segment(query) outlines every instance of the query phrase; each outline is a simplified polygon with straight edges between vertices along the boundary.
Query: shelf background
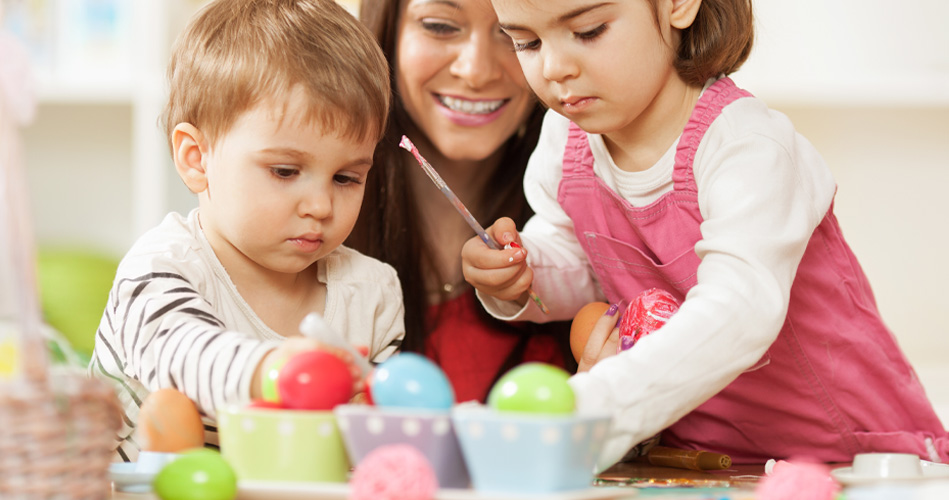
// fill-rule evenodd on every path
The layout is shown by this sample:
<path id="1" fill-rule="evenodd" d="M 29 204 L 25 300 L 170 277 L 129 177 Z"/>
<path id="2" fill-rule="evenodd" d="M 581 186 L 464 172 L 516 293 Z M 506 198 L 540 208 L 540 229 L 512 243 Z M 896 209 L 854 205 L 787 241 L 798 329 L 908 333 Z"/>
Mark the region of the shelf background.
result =
<path id="1" fill-rule="evenodd" d="M 838 181 L 836 211 L 847 237 L 872 282 L 883 315 L 917 370 L 947 425 L 949 417 L 949 326 L 944 313 L 949 277 L 949 210 L 944 193 L 949 181 L 949 31 L 942 25 L 949 16 L 949 3 L 944 0 L 907 0 L 898 4 L 881 0 L 756 0 L 757 44 L 748 63 L 734 75 L 735 81 L 787 115 L 824 156 Z M 65 77 L 48 63 L 56 59 L 47 51 L 45 73 L 38 88 L 40 104 L 35 123 L 24 131 L 35 229 L 41 245 L 84 247 L 120 257 L 136 238 L 169 211 L 186 212 L 197 203 L 175 174 L 157 119 L 165 100 L 164 73 L 170 44 L 202 0 L 18 0 L 32 4 L 124 2 L 132 11 L 120 10 L 132 24 L 131 30 L 118 30 L 129 49 L 111 54 L 129 54 L 126 67 Z"/>

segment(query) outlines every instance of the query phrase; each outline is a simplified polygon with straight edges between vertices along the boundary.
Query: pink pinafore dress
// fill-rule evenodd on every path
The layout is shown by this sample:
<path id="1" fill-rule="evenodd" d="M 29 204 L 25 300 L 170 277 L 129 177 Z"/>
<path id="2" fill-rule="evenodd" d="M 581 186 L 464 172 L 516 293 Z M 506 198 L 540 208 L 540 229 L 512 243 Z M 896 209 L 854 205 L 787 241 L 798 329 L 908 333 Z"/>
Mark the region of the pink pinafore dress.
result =
<path id="1" fill-rule="evenodd" d="M 915 453 L 931 461 L 949 460 L 949 439 L 914 372 L 879 315 L 869 283 L 844 238 L 831 208 L 811 237 L 793 283 L 787 316 L 779 335 L 760 362 L 706 402 L 662 432 L 662 442 L 672 446 L 728 452 L 736 463 L 762 463 L 771 458 L 805 456 L 828 462 L 849 462 L 855 453 L 879 451 Z M 647 206 L 633 207 L 593 174 L 593 158 L 585 133 L 571 123 L 557 199 L 574 222 L 575 231 L 610 302 L 632 299 L 645 289 L 656 287 L 669 291 L 681 301 L 695 282 L 700 261 L 693 249 L 701 237 L 698 225 L 702 224 L 692 166 L 694 155 L 707 129 L 725 106 L 750 94 L 723 77 L 702 94 L 678 144 L 673 175 L 674 189 Z"/>

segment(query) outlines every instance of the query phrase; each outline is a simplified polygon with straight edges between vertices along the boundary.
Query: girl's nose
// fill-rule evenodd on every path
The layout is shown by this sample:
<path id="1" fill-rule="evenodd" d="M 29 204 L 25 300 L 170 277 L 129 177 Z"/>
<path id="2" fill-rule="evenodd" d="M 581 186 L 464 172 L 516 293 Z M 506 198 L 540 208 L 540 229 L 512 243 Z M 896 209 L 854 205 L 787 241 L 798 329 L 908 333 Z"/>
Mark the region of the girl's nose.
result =
<path id="1" fill-rule="evenodd" d="M 577 76 L 579 68 L 570 55 L 565 51 L 545 46 L 541 48 L 541 53 L 543 68 L 543 76 L 547 81 L 560 82 Z"/>
<path id="2" fill-rule="evenodd" d="M 489 37 L 472 35 L 460 45 L 456 56 L 450 67 L 452 75 L 465 81 L 471 88 L 478 89 L 499 78 L 502 71 L 499 63 L 504 57 L 504 53 L 495 53 L 501 46 Z"/>

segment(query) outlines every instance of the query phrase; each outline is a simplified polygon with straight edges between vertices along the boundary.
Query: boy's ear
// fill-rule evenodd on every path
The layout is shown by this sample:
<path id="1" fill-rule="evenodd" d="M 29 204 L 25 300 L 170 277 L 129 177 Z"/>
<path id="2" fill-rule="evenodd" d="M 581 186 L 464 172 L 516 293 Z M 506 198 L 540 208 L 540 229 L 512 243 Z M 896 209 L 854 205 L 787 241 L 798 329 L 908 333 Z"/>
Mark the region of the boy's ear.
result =
<path id="1" fill-rule="evenodd" d="M 670 14 L 670 23 L 675 29 L 683 30 L 691 26 L 695 19 L 698 11 L 701 5 L 701 0 L 672 0 L 672 10 Z"/>
<path id="2" fill-rule="evenodd" d="M 172 144 L 173 158 L 177 172 L 184 183 L 192 193 L 198 194 L 206 190 L 208 185 L 206 166 L 206 158 L 208 154 L 208 150 L 205 137 L 199 129 L 190 123 L 180 123 L 173 128 L 171 140 Z"/>

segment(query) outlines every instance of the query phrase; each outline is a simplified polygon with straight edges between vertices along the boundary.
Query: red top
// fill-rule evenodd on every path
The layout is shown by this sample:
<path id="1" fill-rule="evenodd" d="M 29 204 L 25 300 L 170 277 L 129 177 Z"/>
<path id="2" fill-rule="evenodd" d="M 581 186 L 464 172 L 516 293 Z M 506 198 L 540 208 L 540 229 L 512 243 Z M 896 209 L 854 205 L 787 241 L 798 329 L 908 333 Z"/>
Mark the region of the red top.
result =
<path id="1" fill-rule="evenodd" d="M 481 320 L 478 313 L 479 306 L 473 289 L 440 305 L 429 306 L 428 321 L 434 321 L 441 307 L 441 319 L 426 340 L 425 355 L 437 363 L 443 370 L 452 384 L 458 402 L 473 400 L 484 401 L 504 361 L 516 346 L 522 334 L 498 330 Z M 565 362 L 554 337 L 545 335 L 533 335 L 528 342 L 523 358 L 518 362 L 539 361 L 563 367 Z"/>

